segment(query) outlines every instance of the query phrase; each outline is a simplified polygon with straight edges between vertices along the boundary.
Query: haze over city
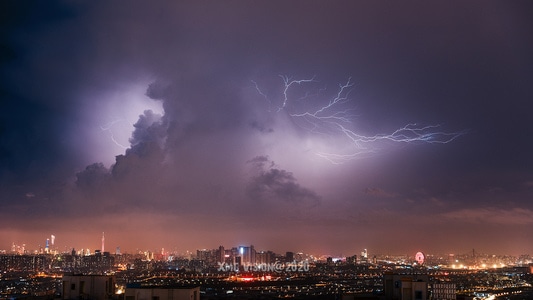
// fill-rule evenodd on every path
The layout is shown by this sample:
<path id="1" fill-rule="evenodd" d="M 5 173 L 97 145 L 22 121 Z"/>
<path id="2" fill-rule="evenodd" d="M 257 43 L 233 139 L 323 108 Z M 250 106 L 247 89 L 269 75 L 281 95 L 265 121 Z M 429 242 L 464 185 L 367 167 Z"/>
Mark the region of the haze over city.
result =
<path id="1" fill-rule="evenodd" d="M 10 249 L 13 242 L 36 250 L 53 234 L 60 249 L 100 248 L 102 232 L 106 232 L 106 250 L 171 249 L 182 251 L 230 245 L 254 245 L 256 249 L 353 256 L 366 248 L 371 253 L 467 253 L 474 248 L 481 253 L 521 255 L 533 253 L 533 141 L 533 96 L 531 85 L 533 78 L 533 5 L 526 1 L 369 2 L 357 1 L 133 1 L 49 2 L 5 1 L 1 2 L 0 111 L 0 249 Z"/>

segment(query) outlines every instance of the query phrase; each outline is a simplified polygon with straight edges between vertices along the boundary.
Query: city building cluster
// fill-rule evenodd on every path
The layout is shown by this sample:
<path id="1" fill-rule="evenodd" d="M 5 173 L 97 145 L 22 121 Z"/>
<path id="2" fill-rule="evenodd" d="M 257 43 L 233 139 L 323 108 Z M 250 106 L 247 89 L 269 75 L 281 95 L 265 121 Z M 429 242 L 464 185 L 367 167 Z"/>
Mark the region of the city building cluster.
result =
<path id="1" fill-rule="evenodd" d="M 133 253 L 122 253 L 118 246 L 113 254 L 105 250 L 105 237 L 102 233 L 102 248 L 93 251 L 86 249 L 57 251 L 53 234 L 42 249 L 29 250 L 23 245 L 13 244 L 12 250 L 0 252 L 0 299 L 115 299 L 120 300 L 163 299 L 273 299 L 278 297 L 301 299 L 451 299 L 496 299 L 501 296 L 510 299 L 533 296 L 533 261 L 529 255 L 513 256 L 489 255 L 472 251 L 467 253 L 438 255 L 419 252 L 408 255 L 382 255 L 363 249 L 356 254 L 340 257 L 325 255 L 313 255 L 300 252 L 287 251 L 281 254 L 268 250 L 258 250 L 252 245 L 199 249 L 194 252 L 174 253 L 161 249 L 157 251 L 137 251 Z"/>

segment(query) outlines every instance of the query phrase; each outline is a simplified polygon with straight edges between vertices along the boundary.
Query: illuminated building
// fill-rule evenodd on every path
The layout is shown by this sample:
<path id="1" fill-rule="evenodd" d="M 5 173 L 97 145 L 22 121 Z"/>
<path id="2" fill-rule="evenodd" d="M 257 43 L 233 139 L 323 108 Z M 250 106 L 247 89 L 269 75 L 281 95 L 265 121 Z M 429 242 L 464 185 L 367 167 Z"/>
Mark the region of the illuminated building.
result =
<path id="1" fill-rule="evenodd" d="M 454 264 L 455 264 L 456 261 L 455 256 L 454 254 L 449 254 L 448 257 L 448 263 L 450 266 Z"/>
<path id="2" fill-rule="evenodd" d="M 0 270 L 4 270 L 31 271 L 42 271 L 47 269 L 51 263 L 51 257 L 47 255 L 21 255 L 17 254 L 15 255 L 0 255 Z"/>
<path id="3" fill-rule="evenodd" d="M 357 255 L 352 255 L 354 256 L 350 256 L 346 257 L 346 263 L 351 265 L 355 265 L 357 262 Z"/>
<path id="4" fill-rule="evenodd" d="M 368 253 L 367 249 L 364 249 L 361 253 L 361 262 L 363 263 L 367 263 L 368 261 Z"/>
<path id="5" fill-rule="evenodd" d="M 256 263 L 259 264 L 270 264 L 274 262 L 275 260 L 275 254 L 271 251 L 261 251 L 257 253 L 256 254 Z"/>
<path id="6" fill-rule="evenodd" d="M 256 252 L 253 245 L 249 246 L 251 247 L 241 246 L 239 248 L 239 255 L 241 258 L 241 264 L 244 265 L 251 265 L 256 263 Z"/>
<path id="7" fill-rule="evenodd" d="M 217 252 L 218 254 L 218 250 L 214 250 L 200 249 L 202 250 L 197 250 L 197 256 L 196 254 L 197 259 L 201 261 L 207 265 L 216 265 L 217 262 L 219 258 Z"/>

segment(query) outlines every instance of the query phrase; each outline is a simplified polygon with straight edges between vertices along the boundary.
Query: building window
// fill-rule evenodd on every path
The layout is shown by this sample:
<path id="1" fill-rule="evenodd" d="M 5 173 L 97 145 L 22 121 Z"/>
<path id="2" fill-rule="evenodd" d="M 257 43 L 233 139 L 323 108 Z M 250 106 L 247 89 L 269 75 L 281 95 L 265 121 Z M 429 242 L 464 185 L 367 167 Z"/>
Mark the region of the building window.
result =
<path id="1" fill-rule="evenodd" d="M 422 295 L 423 294 L 422 291 L 415 291 L 415 300 L 423 300 Z"/>
<path id="2" fill-rule="evenodd" d="M 73 282 L 71 285 L 71 290 L 75 290 L 76 286 Z"/>

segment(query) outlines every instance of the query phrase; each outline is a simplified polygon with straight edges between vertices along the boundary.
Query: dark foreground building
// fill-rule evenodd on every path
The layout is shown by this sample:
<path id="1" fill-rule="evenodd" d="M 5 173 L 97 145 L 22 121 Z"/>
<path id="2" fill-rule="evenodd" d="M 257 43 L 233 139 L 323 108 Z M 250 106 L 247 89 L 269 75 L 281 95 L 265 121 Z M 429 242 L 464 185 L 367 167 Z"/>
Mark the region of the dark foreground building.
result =
<path id="1" fill-rule="evenodd" d="M 152 287 L 148 287 L 132 285 L 125 286 L 126 287 L 124 300 L 200 300 L 200 286 L 174 286 Z"/>
<path id="2" fill-rule="evenodd" d="M 66 300 L 73 299 L 71 300 L 78 299 L 105 300 L 114 298 L 115 292 L 115 276 L 97 275 L 64 275 L 63 278 L 62 299 Z"/>

